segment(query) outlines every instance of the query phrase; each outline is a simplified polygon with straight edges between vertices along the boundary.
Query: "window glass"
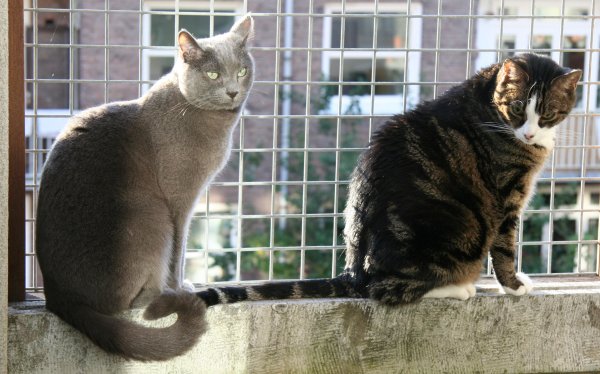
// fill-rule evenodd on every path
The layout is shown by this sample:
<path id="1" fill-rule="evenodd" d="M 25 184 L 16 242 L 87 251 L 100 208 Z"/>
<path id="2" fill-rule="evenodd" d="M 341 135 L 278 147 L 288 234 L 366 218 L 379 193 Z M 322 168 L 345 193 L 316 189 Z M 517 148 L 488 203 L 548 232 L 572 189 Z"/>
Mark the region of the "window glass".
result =
<path id="1" fill-rule="evenodd" d="M 575 69 L 580 69 L 584 72 L 585 60 L 585 51 L 567 51 L 563 53 L 563 65 Z M 570 35 L 563 38 L 563 49 L 584 49 L 586 46 L 586 35 Z M 576 106 L 580 107 L 582 105 L 583 97 L 583 85 L 578 85 L 576 90 L 577 96 L 577 101 Z"/>
<path id="2" fill-rule="evenodd" d="M 505 15 L 509 15 L 514 16 L 518 14 L 518 8 L 514 7 L 504 6 L 503 8 L 501 7 L 498 8 L 497 13 L 499 15 L 501 14 L 507 16 Z"/>
<path id="3" fill-rule="evenodd" d="M 550 49 L 552 48 L 552 35 L 534 35 L 532 39 L 532 47 L 537 54 L 549 56 L 551 55 Z"/>
<path id="4" fill-rule="evenodd" d="M 345 17 L 345 23 L 344 48 L 373 48 L 373 38 L 374 18 L 372 14 L 364 14 L 364 17 Z M 405 14 L 394 13 L 395 16 L 386 16 L 378 18 L 377 41 L 377 47 L 382 48 L 403 48 L 405 45 L 406 19 Z M 332 17 L 332 25 L 331 46 L 334 48 L 340 48 L 341 40 L 341 27 L 342 19 L 340 16 Z M 348 13 L 354 15 L 359 15 L 362 13 Z M 380 13 L 386 15 L 390 15 L 390 13 Z"/>
<path id="5" fill-rule="evenodd" d="M 403 80 L 405 63 L 403 58 L 399 56 L 380 58 L 376 59 L 375 74 L 375 82 L 402 82 Z M 371 82 L 373 64 L 372 59 L 358 59 L 344 58 L 342 82 Z M 375 85 L 375 95 L 395 95 L 402 94 L 402 86 L 397 84 L 389 84 L 385 85 Z M 345 85 L 343 88 L 343 94 L 348 95 L 371 95 L 371 85 Z M 332 58 L 330 65 L 330 79 L 334 82 L 339 81 L 340 58 Z M 334 86 L 335 94 L 337 94 L 338 88 Z"/>
<path id="6" fill-rule="evenodd" d="M 151 19 L 151 45 L 156 46 L 170 46 L 174 45 L 175 35 L 175 15 L 152 14 Z M 204 38 L 210 36 L 210 16 L 205 13 L 200 15 L 179 15 L 179 29 L 183 28 L 189 31 L 197 38 Z M 223 33 L 228 31 L 235 22 L 234 16 L 214 16 L 214 35 Z M 228 12 L 220 10 L 218 12 Z M 171 9 L 164 11 L 173 11 Z"/>
<path id="7" fill-rule="evenodd" d="M 174 57 L 150 57 L 150 80 L 158 80 L 164 75 L 170 72 L 173 66 L 174 62 Z"/>
<path id="8" fill-rule="evenodd" d="M 554 7 L 546 5 L 536 5 L 534 11 L 534 16 L 560 16 L 561 12 L 561 8 L 559 7 Z"/>
<path id="9" fill-rule="evenodd" d="M 516 36 L 514 35 L 502 35 L 502 41 L 500 47 L 502 50 L 502 60 L 503 60 L 514 55 L 515 55 L 514 48 L 515 50 L 516 44 Z"/>

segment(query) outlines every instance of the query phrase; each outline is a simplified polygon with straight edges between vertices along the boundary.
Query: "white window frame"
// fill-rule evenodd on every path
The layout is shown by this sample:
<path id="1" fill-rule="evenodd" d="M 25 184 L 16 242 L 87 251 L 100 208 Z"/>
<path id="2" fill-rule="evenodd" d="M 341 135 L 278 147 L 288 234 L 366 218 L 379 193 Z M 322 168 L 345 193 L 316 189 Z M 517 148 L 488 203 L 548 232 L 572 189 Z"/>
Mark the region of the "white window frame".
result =
<path id="1" fill-rule="evenodd" d="M 406 104 L 407 109 L 419 102 L 419 85 L 409 85 L 420 81 L 420 73 L 421 55 L 420 51 L 408 53 L 404 51 L 397 52 L 391 51 L 362 51 L 344 50 L 343 59 L 367 59 L 393 57 L 401 56 L 406 59 L 405 63 L 407 91 Z M 373 94 L 356 96 L 348 95 L 341 95 L 341 114 L 345 113 L 352 101 L 358 100 L 362 114 L 396 114 L 404 108 L 404 98 L 402 94 L 394 95 L 377 95 Z M 409 37 L 406 42 L 406 48 L 420 50 L 421 46 L 422 20 L 419 16 L 414 18 L 409 16 L 422 15 L 422 7 L 420 3 L 410 3 L 410 9 L 406 3 L 379 3 L 376 9 L 378 13 L 398 13 L 407 15 Z M 375 12 L 375 3 L 361 2 L 363 3 L 348 3 L 343 8 L 341 4 L 325 4 L 323 13 L 330 15 L 342 13 L 365 12 Z M 324 76 L 328 78 L 332 59 L 341 59 L 342 53 L 337 51 L 324 50 L 322 54 L 322 71 Z M 326 49 L 331 47 L 333 17 L 324 17 L 322 46 Z M 328 106 L 323 112 L 330 114 L 337 114 L 340 109 L 339 103 L 340 95 L 333 95 Z"/>
<path id="2" fill-rule="evenodd" d="M 232 15 L 237 22 L 243 10 L 243 1 L 225 2 L 219 2 L 217 6 L 213 1 L 204 1 L 180 0 L 177 8 L 172 1 L 144 1 L 144 13 L 142 17 L 142 45 L 146 47 L 150 46 L 155 48 L 143 48 L 141 62 L 141 77 L 144 82 L 151 81 L 150 72 L 150 59 L 156 57 L 168 57 L 175 58 L 176 48 L 176 32 L 179 30 L 173 30 L 173 44 L 172 48 L 164 48 L 164 46 L 151 46 L 151 20 L 152 14 L 148 12 L 159 9 L 172 9 L 176 12 L 191 12 L 195 11 L 204 12 L 219 12 L 223 11 L 228 12 L 233 11 Z M 146 92 L 151 86 L 150 82 L 142 84 L 142 93 Z"/>
<path id="3" fill-rule="evenodd" d="M 584 74 L 582 80 L 587 81 L 598 81 L 599 58 L 597 53 L 592 53 L 591 59 L 589 53 L 591 48 L 597 48 L 600 37 L 600 29 L 592 27 L 592 19 L 562 19 L 562 27 L 556 27 L 557 18 L 543 19 L 533 17 L 533 35 L 547 35 L 552 36 L 552 43 L 550 57 L 558 63 L 563 52 L 562 38 L 573 35 L 585 35 L 586 39 L 584 65 Z M 516 9 L 519 15 L 526 18 L 506 18 L 502 20 L 495 18 L 478 18 L 477 25 L 477 30 L 486 30 L 486 32 L 477 32 L 476 43 L 476 49 L 497 49 L 500 37 L 515 36 L 515 49 L 522 53 L 530 48 L 531 30 L 531 3 L 517 0 L 504 0 L 504 7 Z M 589 90 L 584 86 L 581 101 L 582 105 L 575 108 L 575 111 L 589 110 L 593 111 L 598 109 L 597 104 L 598 88 L 593 87 Z M 476 63 L 477 70 L 497 62 L 498 53 L 479 53 Z M 481 1 L 479 11 L 480 15 L 497 13 L 498 1 Z M 589 1 L 583 0 L 569 0 L 565 5 L 565 14 L 568 7 L 586 8 L 591 16 L 592 12 Z M 537 0 L 535 4 L 541 7 L 545 5 L 562 6 L 562 3 L 554 0 Z M 590 46 L 592 38 L 596 46 Z M 500 31 L 502 21 L 502 35 Z M 589 102 L 589 108 L 585 105 Z M 589 91 L 589 101 L 587 96 Z"/>

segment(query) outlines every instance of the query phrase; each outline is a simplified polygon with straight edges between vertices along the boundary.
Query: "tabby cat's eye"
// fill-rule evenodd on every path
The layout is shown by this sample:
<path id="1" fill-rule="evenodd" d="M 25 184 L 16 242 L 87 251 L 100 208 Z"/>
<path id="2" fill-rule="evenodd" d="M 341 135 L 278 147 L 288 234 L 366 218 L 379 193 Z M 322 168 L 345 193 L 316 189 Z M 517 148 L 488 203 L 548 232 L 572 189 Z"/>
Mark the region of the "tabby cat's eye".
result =
<path id="1" fill-rule="evenodd" d="M 547 111 L 542 115 L 542 119 L 546 121 L 553 121 L 556 119 L 557 115 L 558 114 L 554 111 Z"/>
<path id="2" fill-rule="evenodd" d="M 521 101 L 517 100 L 510 103 L 510 111 L 512 115 L 518 116 L 522 115 L 524 111 L 524 103 Z"/>
<path id="3" fill-rule="evenodd" d="M 206 73 L 208 77 L 212 80 L 216 80 L 219 76 L 220 75 L 216 72 L 208 72 Z"/>
<path id="4" fill-rule="evenodd" d="M 241 69 L 240 69 L 237 75 L 239 76 L 237 77 L 244 77 L 247 73 L 247 68 L 245 67 Z"/>

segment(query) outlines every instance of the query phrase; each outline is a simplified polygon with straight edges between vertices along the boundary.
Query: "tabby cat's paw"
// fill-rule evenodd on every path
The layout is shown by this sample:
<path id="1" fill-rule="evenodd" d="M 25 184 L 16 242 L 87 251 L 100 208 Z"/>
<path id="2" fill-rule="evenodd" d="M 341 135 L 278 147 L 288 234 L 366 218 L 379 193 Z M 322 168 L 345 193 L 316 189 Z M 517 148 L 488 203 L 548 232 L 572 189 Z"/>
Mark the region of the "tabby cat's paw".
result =
<path id="1" fill-rule="evenodd" d="M 530 278 L 526 274 L 522 273 L 517 273 L 516 276 L 518 280 L 523 284 L 516 289 L 512 289 L 508 287 L 503 286 L 505 293 L 516 296 L 521 296 L 527 294 L 533 290 L 533 284 Z"/>
<path id="2" fill-rule="evenodd" d="M 475 296 L 476 292 L 476 288 L 474 284 L 470 283 L 469 283 L 465 285 L 465 289 L 466 289 L 468 293 L 470 298 Z"/>
<path id="3" fill-rule="evenodd" d="M 458 285 L 453 284 L 435 288 L 427 292 L 422 298 L 451 298 L 465 301 L 474 296 L 476 292 L 475 286 L 471 283 Z"/>

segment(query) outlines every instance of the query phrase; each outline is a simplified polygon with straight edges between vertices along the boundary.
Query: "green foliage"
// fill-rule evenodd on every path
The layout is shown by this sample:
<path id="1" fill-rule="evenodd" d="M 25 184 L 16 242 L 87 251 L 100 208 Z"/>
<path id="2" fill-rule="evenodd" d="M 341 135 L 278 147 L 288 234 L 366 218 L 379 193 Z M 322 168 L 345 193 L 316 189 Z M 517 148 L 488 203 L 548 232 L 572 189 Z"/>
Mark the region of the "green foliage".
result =
<path id="1" fill-rule="evenodd" d="M 343 228 L 343 219 L 330 217 L 308 217 L 303 220 L 299 218 L 288 218 L 282 221 L 273 219 L 274 230 L 273 247 L 289 247 L 291 249 L 273 250 L 273 274 L 275 279 L 288 279 L 299 278 L 301 258 L 304 255 L 304 277 L 309 278 L 331 277 L 332 263 L 332 247 L 335 235 L 337 244 L 341 244 L 341 232 Z M 311 152 L 308 157 L 307 180 L 312 181 L 332 180 L 337 166 L 340 180 L 347 180 L 353 169 L 359 152 L 344 152 L 340 151 L 336 162 L 336 152 Z M 334 213 L 334 200 L 335 196 L 333 183 L 325 185 L 307 185 L 305 208 L 307 213 Z M 242 252 L 240 260 L 240 269 L 242 280 L 255 279 L 267 279 L 270 251 L 261 249 L 256 251 Z M 292 135 L 290 139 L 290 147 L 304 147 L 304 126 L 318 126 L 318 135 L 335 139 L 338 119 L 322 118 L 316 124 L 307 124 L 302 120 L 291 121 Z M 244 222 L 242 234 L 242 247 L 270 247 L 270 221 L 260 224 L 248 225 Z M 303 152 L 289 152 L 287 158 L 281 161 L 287 166 L 291 180 L 303 180 L 305 156 Z M 225 270 L 222 280 L 235 279 L 236 253 L 225 253 L 215 257 L 215 265 Z M 302 189 L 291 186 L 287 189 L 286 201 L 289 212 L 301 212 L 305 193 Z M 322 86 L 318 95 L 313 98 L 311 106 L 320 111 L 328 106 L 332 95 L 337 94 L 337 86 Z M 244 181 L 253 181 L 257 169 L 262 162 L 262 154 L 246 154 L 244 160 Z M 339 135 L 342 148 L 356 142 L 358 120 L 345 122 L 345 131 Z M 341 184 L 338 193 L 339 198 L 337 210 L 338 213 L 344 209 L 346 186 Z M 323 250 L 315 249 L 301 251 L 295 248 L 302 246 L 302 228 L 304 228 L 306 246 L 328 248 Z M 354 99 L 348 110 L 352 114 L 360 114 L 358 99 Z M 295 103 L 304 103 L 305 99 L 300 94 L 292 92 L 290 98 Z M 337 272 L 343 267 L 340 251 L 338 251 Z M 281 194 L 283 189 L 277 185 L 276 193 Z"/>
<path id="2" fill-rule="evenodd" d="M 525 218 L 523 229 L 523 241 L 545 241 L 550 239 L 554 241 L 570 241 L 578 239 L 576 221 L 564 215 L 554 214 L 552 222 L 552 238 L 543 237 L 545 227 L 549 228 L 550 214 L 531 214 Z M 576 266 L 577 244 L 552 244 L 551 272 L 558 273 L 573 272 Z M 547 271 L 547 246 L 523 246 L 522 267 L 524 272 L 531 273 L 543 273 Z M 555 190 L 553 205 L 556 209 L 576 205 L 579 183 L 569 183 L 557 186 Z M 550 198 L 548 194 L 540 193 L 533 198 L 530 205 L 530 209 L 548 209 L 550 205 Z M 584 238 L 594 238 L 596 233 L 590 230 Z"/>

